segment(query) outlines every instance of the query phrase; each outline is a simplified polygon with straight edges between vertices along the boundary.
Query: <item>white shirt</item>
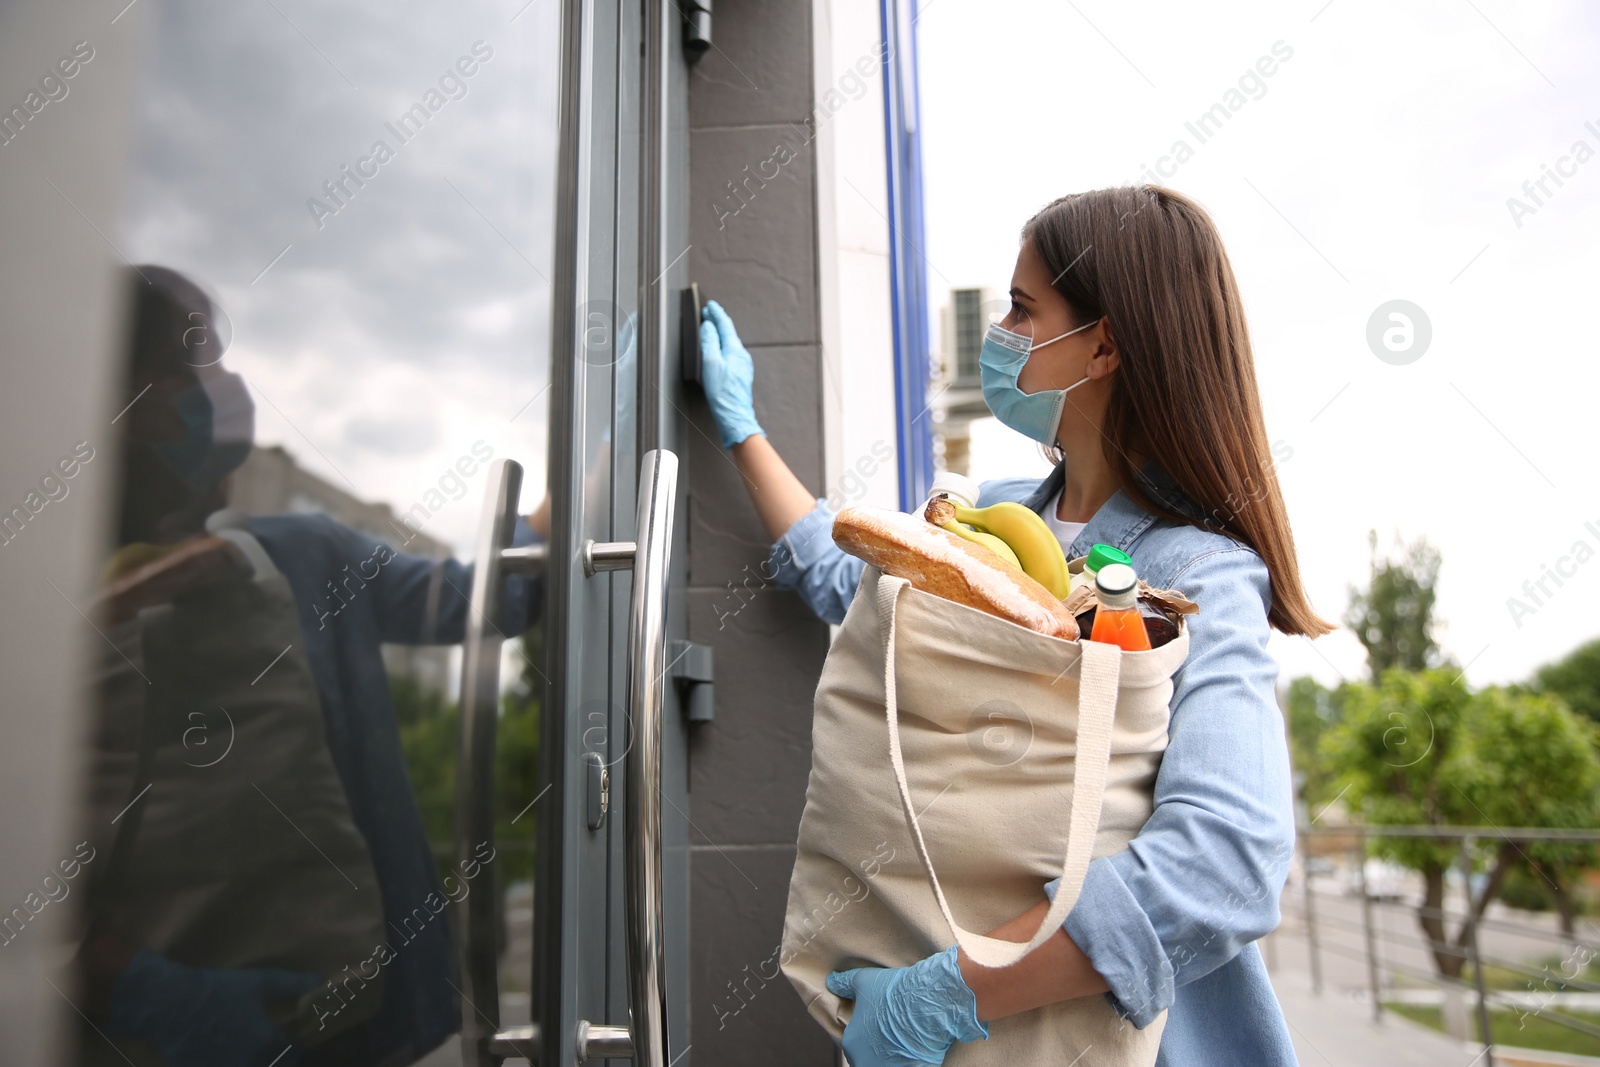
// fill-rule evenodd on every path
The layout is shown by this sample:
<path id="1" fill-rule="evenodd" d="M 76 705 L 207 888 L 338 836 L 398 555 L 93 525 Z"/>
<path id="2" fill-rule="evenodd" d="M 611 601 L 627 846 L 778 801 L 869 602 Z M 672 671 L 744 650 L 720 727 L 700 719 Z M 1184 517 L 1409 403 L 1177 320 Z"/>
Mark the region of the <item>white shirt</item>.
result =
<path id="1" fill-rule="evenodd" d="M 1065 554 L 1071 559 L 1071 545 L 1088 523 L 1082 522 L 1065 522 L 1057 518 L 1062 493 L 1058 493 L 1043 511 L 1043 517 L 1060 543 Z"/>

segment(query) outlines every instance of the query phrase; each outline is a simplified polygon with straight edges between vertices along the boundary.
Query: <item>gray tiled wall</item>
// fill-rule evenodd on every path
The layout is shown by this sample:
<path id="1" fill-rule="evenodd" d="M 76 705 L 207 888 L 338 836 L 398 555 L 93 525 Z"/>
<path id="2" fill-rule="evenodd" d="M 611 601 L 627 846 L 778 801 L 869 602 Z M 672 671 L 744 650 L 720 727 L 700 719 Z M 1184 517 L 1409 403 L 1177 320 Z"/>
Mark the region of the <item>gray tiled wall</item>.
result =
<path id="1" fill-rule="evenodd" d="M 834 1045 L 810 1019 L 786 979 L 771 980 L 809 766 L 812 698 L 828 644 L 828 630 L 793 594 L 771 588 L 761 575 L 770 545 L 703 401 L 695 404 L 687 461 L 689 525 L 689 638 L 716 649 L 715 722 L 696 728 L 691 744 L 692 1056 L 698 1065 L 832 1066 Z M 822 378 L 818 315 L 814 154 L 802 147 L 789 160 L 778 145 L 799 146 L 811 95 L 811 6 L 775 0 L 717 0 L 711 50 L 692 71 L 690 95 L 690 272 L 705 296 L 729 310 L 754 358 L 756 412 L 770 439 L 802 481 L 815 492 L 823 486 Z"/>

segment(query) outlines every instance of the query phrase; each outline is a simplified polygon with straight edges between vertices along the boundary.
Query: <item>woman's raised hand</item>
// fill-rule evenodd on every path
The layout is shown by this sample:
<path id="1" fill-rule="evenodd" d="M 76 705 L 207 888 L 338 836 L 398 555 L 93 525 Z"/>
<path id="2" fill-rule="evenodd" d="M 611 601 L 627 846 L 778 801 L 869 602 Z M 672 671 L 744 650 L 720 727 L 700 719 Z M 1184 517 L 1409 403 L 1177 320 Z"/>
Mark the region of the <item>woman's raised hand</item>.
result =
<path id="1" fill-rule="evenodd" d="M 729 448 L 755 434 L 766 433 L 757 422 L 753 406 L 753 360 L 739 338 L 733 321 L 714 300 L 704 306 L 700 331 L 700 345 L 703 388 L 722 437 L 722 447 Z"/>

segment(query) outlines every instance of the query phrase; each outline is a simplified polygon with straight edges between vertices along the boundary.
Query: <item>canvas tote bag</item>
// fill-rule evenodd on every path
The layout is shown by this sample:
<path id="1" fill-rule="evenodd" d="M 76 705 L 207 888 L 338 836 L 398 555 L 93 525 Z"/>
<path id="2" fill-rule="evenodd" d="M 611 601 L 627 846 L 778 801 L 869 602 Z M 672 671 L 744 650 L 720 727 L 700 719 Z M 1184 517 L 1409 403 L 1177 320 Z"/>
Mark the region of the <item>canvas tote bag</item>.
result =
<path id="1" fill-rule="evenodd" d="M 977 962 L 998 967 L 1013 963 L 1052 935 L 1076 901 L 1090 860 L 1122 850 L 1153 810 L 1153 784 L 1167 737 L 1172 678 L 1189 653 L 1186 624 L 1171 642 L 1151 651 L 1128 653 L 1108 644 L 1055 638 L 926 592 L 868 565 L 823 669 L 814 705 L 813 759 L 788 900 L 779 964 L 815 1019 L 839 1041 L 853 1007 L 824 988 L 827 972 L 861 966 L 904 967 L 957 943 Z M 954 1044 L 944 1062 L 952 1067 L 987 1064 L 1153 1065 L 1166 1015 L 1140 1031 L 1120 1018 L 1103 995 L 1093 995 L 990 1022 L 988 1041 Z M 1028 945 L 983 936 L 1044 899 L 1043 885 L 1058 876 L 1063 880 L 1048 914 Z"/>
<path id="2" fill-rule="evenodd" d="M 88 836 L 102 856 L 89 865 L 87 941 L 102 931 L 193 966 L 226 969 L 272 967 L 345 979 L 334 992 L 325 984 L 300 999 L 289 1013 L 271 1005 L 271 1018 L 303 1051 L 373 1016 L 381 1005 L 385 975 L 357 975 L 356 970 L 387 937 L 378 879 L 325 738 L 324 714 L 289 583 L 249 531 L 230 529 L 222 535 L 240 547 L 256 571 L 190 591 L 106 630 L 91 739 Z M 84 1028 L 83 1064 L 159 1064 L 153 1044 L 126 1038 L 111 1043 Z"/>

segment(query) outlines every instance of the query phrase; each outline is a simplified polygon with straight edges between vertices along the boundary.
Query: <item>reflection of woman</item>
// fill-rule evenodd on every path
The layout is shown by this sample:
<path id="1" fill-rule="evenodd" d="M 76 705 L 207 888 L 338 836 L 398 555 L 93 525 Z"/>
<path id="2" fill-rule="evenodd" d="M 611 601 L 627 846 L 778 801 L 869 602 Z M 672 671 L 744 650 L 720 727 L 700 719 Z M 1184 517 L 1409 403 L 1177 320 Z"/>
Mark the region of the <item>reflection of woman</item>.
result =
<path id="1" fill-rule="evenodd" d="M 1099 992 L 1137 1028 L 1167 1011 L 1160 1064 L 1294 1064 L 1290 1039 L 1254 941 L 1273 930 L 1294 841 L 1288 760 L 1274 686 L 1278 668 L 1266 649 L 1270 629 L 1315 637 L 1332 629 L 1311 610 L 1301 587 L 1292 536 L 1273 473 L 1242 305 L 1220 237 L 1202 208 L 1172 190 L 1144 185 L 1062 197 L 1028 220 L 1012 280 L 1010 313 L 990 328 L 980 355 L 985 400 L 1001 422 L 1049 447 L 1057 466 L 1047 478 L 986 481 L 979 505 L 1014 499 L 1044 514 L 1071 559 L 1104 542 L 1130 553 L 1142 578 L 1197 600 L 1189 658 L 1174 679 L 1169 743 L 1155 785 L 1155 813 L 1125 851 L 1092 862 L 1080 898 L 1056 936 L 1011 968 L 980 969 L 953 946 L 910 967 L 834 973 L 828 986 L 856 1004 L 843 1044 L 854 1066 L 940 1063 L 952 1043 L 987 1037 L 985 1022 Z M 707 306 L 701 341 L 707 397 L 770 537 L 777 585 L 796 590 L 823 620 L 841 622 L 864 564 L 831 543 L 831 510 L 796 479 L 761 432 L 751 401 L 752 364 L 727 315 L 714 304 Z M 1025 942 L 1048 909 L 1049 885 L 1034 908 L 992 931 L 994 936 Z"/>
<path id="2" fill-rule="evenodd" d="M 197 287 L 174 271 L 145 265 L 131 281 L 134 288 L 134 332 L 126 396 L 132 401 L 118 423 L 124 438 L 116 553 L 107 568 L 106 616 L 131 620 L 141 608 L 182 601 L 227 576 L 230 541 L 207 536 L 215 531 L 266 551 L 255 572 L 269 571 L 281 585 L 289 633 L 281 662 L 261 655 L 262 678 L 239 677 L 236 688 L 256 700 L 286 668 L 296 666 L 307 679 L 299 698 L 257 715 L 265 741 L 282 749 L 285 721 L 309 711 L 335 796 L 323 831 L 304 823 L 294 804 L 303 797 L 263 794 L 258 813 L 269 827 L 282 815 L 320 851 L 334 851 L 327 836 L 342 819 L 370 875 L 336 882 L 338 898 L 295 893 L 305 882 L 267 880 L 255 897 L 281 917 L 262 925 L 263 952 L 291 970 L 208 966 L 201 960 L 218 939 L 191 936 L 184 951 L 164 955 L 115 934 L 96 933 L 82 955 L 93 1012 L 112 1035 L 149 1041 L 170 1065 L 268 1061 L 286 1049 L 287 1039 L 274 1023 L 297 998 L 310 1026 L 305 1045 L 281 1064 L 405 1064 L 415 1061 L 460 1028 L 445 898 L 460 899 L 462 886 L 442 886 L 408 779 L 380 644 L 456 644 L 464 635 L 472 568 L 404 553 L 322 515 L 292 514 L 251 518 L 225 511 L 228 478 L 251 449 L 254 407 L 241 379 L 221 369 L 217 353 L 195 348 L 193 327 L 211 322 L 211 303 Z M 295 958 L 291 934 L 315 942 L 355 892 L 375 895 L 372 936 L 323 967 Z M 542 600 L 535 582 L 520 578 L 507 581 L 501 630 L 520 634 L 535 618 Z M 174 874 L 145 895 L 179 925 L 194 920 L 193 885 Z M 175 656 L 191 674 L 217 658 L 200 633 Z M 241 773 L 258 750 L 241 741 L 231 755 L 206 764 L 208 774 Z M 251 635 L 283 620 L 258 617 L 223 620 Z M 113 884 L 93 907 L 114 916 L 125 903 Z M 331 877 L 316 853 L 296 837 L 296 855 Z M 368 987 L 382 996 L 377 1004 L 344 1003 Z M 226 830 L 197 811 L 201 832 L 226 837 Z M 514 544 L 537 539 L 528 522 L 517 521 Z M 235 826 L 240 851 L 266 847 Z M 467 889 L 491 892 L 492 868 Z M 166 718 L 188 706 L 180 688 Z M 263 782 L 238 783 L 248 802 Z M 212 853 L 210 870 L 233 870 Z"/>

